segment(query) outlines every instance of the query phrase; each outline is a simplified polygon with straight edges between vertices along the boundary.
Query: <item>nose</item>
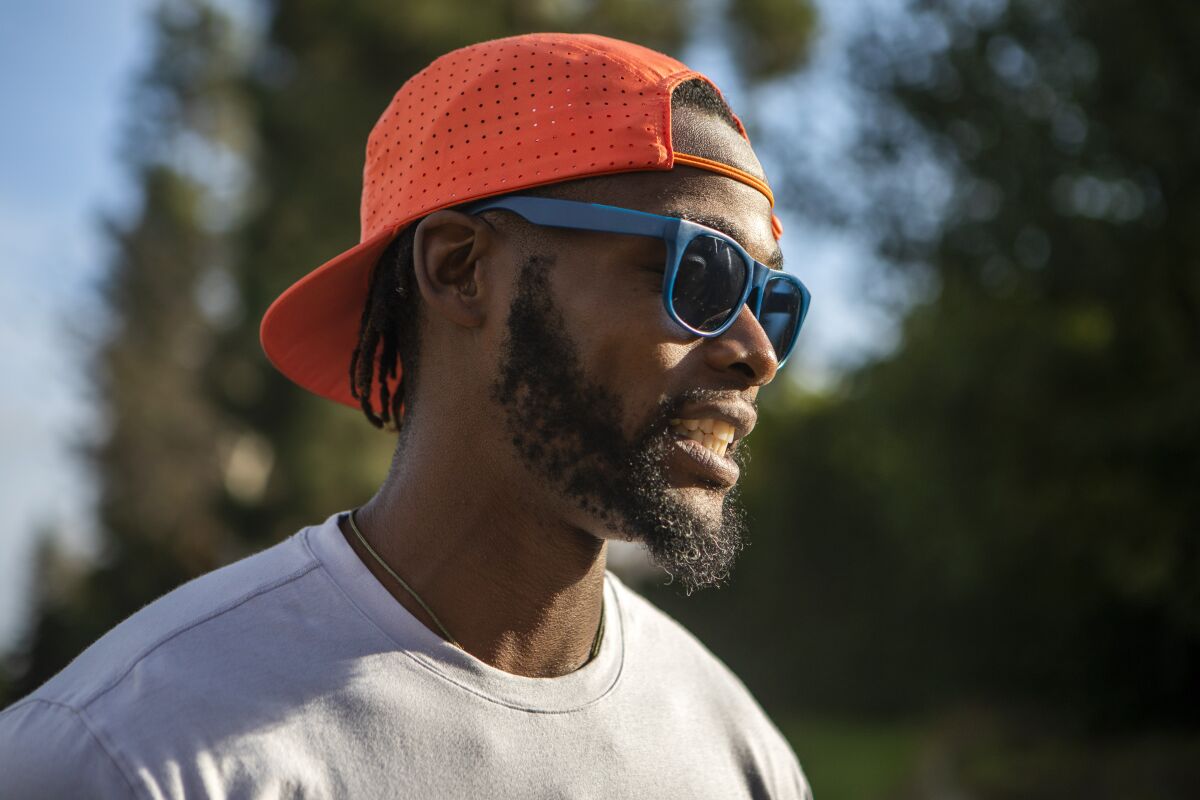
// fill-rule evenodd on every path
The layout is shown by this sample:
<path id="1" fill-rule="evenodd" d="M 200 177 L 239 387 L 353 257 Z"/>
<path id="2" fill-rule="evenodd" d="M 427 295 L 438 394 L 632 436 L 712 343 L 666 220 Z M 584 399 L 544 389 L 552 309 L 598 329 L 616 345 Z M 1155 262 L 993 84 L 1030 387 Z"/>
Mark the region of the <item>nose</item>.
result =
<path id="1" fill-rule="evenodd" d="M 704 341 L 706 362 L 717 372 L 739 372 L 747 381 L 749 386 L 761 387 L 771 382 L 777 373 L 779 365 L 774 349 L 764 330 L 747 305 L 742 308 L 733 324 L 721 335 Z"/>

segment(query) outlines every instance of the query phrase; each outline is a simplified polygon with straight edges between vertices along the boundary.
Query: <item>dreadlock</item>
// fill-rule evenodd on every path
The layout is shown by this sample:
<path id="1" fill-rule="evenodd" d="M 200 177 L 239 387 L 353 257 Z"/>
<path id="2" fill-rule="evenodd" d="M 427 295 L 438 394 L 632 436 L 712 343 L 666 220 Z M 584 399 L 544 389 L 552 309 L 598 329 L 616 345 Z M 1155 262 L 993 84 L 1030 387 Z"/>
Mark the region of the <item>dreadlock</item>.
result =
<path id="1" fill-rule="evenodd" d="M 406 405 L 411 399 L 419 349 L 419 294 L 413 267 L 413 252 L 416 226 L 410 225 L 391 242 L 378 261 L 371 275 L 369 291 L 360 322 L 359 341 L 352 354 L 349 367 L 351 391 L 371 424 L 378 428 L 398 429 Z M 372 393 L 376 380 L 379 412 L 375 411 Z M 396 379 L 399 372 L 399 379 L 393 391 L 389 389 L 389 381 Z"/>
<path id="2" fill-rule="evenodd" d="M 371 275 L 369 290 L 360 322 L 359 339 L 350 359 L 349 372 L 352 397 L 358 400 L 365 416 L 376 428 L 399 429 L 405 411 L 410 410 L 419 352 L 419 331 L 420 293 L 416 283 L 413 262 L 414 239 L 418 220 L 406 227 L 391 243 L 381 256 Z M 694 78 L 679 84 L 672 94 L 672 111 L 688 108 L 715 116 L 736 130 L 740 130 L 735 117 L 718 91 L 706 79 Z M 522 192 L 523 194 L 547 196 L 559 193 L 559 187 L 548 186 Z M 398 378 L 393 390 L 388 386 Z"/>

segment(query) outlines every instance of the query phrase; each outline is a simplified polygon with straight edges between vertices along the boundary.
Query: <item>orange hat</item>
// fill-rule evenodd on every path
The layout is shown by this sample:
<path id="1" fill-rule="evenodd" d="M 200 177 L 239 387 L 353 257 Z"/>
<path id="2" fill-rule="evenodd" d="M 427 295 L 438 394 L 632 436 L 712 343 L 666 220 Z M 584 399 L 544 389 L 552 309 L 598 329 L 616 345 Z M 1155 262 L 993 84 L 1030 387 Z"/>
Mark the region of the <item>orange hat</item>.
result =
<path id="1" fill-rule="evenodd" d="M 287 289 L 266 311 L 259 334 L 268 359 L 287 377 L 314 393 L 357 408 L 360 404 L 352 397 L 348 363 L 357 341 L 372 268 L 394 237 L 410 223 L 434 211 L 477 199 L 589 176 L 644 170 L 669 170 L 678 163 L 710 170 L 755 187 L 775 203 L 766 182 L 726 164 L 673 151 L 671 143 L 671 93 L 683 81 L 704 77 L 675 59 L 641 46 L 601 36 L 550 33 L 525 35 L 474 44 L 442 56 L 404 83 L 367 138 L 360 243 L 323 264 Z M 775 219 L 776 238 L 782 232 Z"/>

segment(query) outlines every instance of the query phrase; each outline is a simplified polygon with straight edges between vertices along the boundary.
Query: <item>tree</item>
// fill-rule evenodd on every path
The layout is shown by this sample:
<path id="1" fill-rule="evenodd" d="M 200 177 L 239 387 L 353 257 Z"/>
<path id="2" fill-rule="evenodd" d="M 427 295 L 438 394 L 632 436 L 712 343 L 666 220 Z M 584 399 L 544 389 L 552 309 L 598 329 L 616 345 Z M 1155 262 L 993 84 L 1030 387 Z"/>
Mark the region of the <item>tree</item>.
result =
<path id="1" fill-rule="evenodd" d="M 779 702 L 820 707 L 913 711 L 973 699 L 995 704 L 1033 704 L 1099 727 L 1200 723 L 1200 342 L 1200 243 L 1195 224 L 1200 198 L 1200 58 L 1192 43 L 1200 28 L 1200 10 L 1190 3 L 976 2 L 931 0 L 912 4 L 865 37 L 855 52 L 856 80 L 874 99 L 855 152 L 872 203 L 857 224 L 874 231 L 895 269 L 928 290 L 907 315 L 896 351 L 851 373 L 834 396 L 806 400 L 756 444 L 752 478 L 759 540 L 770 559 L 747 559 L 730 598 L 672 608 L 699 628 L 709 614 L 740 621 L 750 641 L 778 638 L 770 657 L 784 662 L 762 678 Z M 733 649 L 736 668 L 751 675 L 767 654 Z"/>

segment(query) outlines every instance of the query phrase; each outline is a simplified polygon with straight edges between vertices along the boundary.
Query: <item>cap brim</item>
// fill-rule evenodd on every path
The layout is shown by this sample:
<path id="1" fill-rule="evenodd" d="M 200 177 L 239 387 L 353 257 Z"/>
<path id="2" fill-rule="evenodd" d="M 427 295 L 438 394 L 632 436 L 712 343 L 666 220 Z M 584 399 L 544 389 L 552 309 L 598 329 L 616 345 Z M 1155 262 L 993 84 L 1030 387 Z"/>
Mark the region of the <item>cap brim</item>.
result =
<path id="1" fill-rule="evenodd" d="M 295 383 L 316 394 L 355 408 L 361 405 L 351 394 L 349 366 L 352 354 L 357 342 L 372 269 L 398 231 L 388 229 L 331 259 L 296 282 L 274 301 L 264 315 L 260 328 L 260 340 L 267 357 L 276 368 Z"/>

